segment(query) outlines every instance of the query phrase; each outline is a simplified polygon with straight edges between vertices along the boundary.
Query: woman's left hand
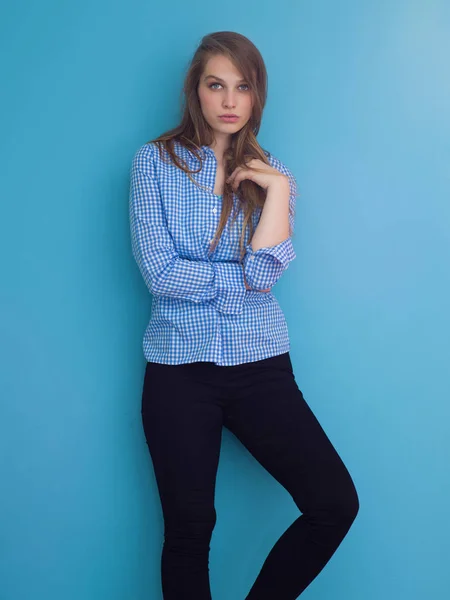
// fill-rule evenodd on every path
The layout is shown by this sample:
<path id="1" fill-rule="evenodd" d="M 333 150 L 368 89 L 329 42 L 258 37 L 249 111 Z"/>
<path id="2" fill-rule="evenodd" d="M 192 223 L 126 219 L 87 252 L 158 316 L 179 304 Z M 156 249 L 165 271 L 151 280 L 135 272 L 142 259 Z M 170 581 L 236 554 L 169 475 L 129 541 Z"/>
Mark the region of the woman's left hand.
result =
<path id="1" fill-rule="evenodd" d="M 282 182 L 289 185 L 289 181 L 286 175 L 262 161 L 262 160 L 253 158 L 249 161 L 248 168 L 244 167 L 237 167 L 227 179 L 226 182 L 231 185 L 235 193 L 241 182 L 246 179 L 249 179 L 267 191 L 272 185 L 278 185 Z M 257 171 L 253 169 L 259 169 Z"/>

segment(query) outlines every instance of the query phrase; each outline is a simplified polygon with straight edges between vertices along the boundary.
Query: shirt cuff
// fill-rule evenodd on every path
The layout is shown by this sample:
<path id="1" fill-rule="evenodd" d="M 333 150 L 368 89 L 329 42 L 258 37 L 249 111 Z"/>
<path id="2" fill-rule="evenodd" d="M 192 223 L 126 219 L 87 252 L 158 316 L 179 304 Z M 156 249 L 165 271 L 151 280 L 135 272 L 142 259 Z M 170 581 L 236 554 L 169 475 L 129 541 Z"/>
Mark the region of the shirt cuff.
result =
<path id="1" fill-rule="evenodd" d="M 260 248 L 254 252 L 250 243 L 246 245 L 246 253 L 243 262 L 246 279 L 250 286 L 255 289 L 266 289 L 271 287 L 276 283 L 283 272 L 288 268 L 289 264 L 296 256 L 292 243 L 291 236 L 276 245 L 269 247 Z"/>
<path id="2" fill-rule="evenodd" d="M 228 314 L 240 314 L 243 312 L 244 302 L 247 290 L 245 286 L 244 276 L 244 272 L 241 264 L 234 262 L 211 262 L 215 273 L 214 282 L 214 286 L 216 293 L 213 303 L 218 311 Z"/>

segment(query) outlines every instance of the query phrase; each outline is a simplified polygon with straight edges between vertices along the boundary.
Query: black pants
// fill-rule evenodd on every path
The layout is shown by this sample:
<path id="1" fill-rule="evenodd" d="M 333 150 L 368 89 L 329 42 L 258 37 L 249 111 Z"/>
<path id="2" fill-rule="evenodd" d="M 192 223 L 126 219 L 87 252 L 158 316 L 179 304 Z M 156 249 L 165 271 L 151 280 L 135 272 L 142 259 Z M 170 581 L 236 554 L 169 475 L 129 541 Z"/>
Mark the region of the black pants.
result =
<path id="1" fill-rule="evenodd" d="M 269 553 L 246 600 L 294 600 L 318 574 L 329 560 L 347 533 L 359 510 L 358 496 L 349 472 L 306 402 L 295 381 L 289 352 L 271 358 L 234 366 L 218 366 L 211 362 L 200 362 L 175 365 L 147 362 L 143 391 L 142 412 L 144 429 L 155 472 L 164 517 L 164 541 L 161 560 L 162 587 L 164 600 L 210 600 L 209 563 L 210 542 L 216 519 L 214 501 L 215 485 L 221 442 L 222 426 L 227 427 L 270 474 L 288 491 L 302 513 L 281 536 Z"/>

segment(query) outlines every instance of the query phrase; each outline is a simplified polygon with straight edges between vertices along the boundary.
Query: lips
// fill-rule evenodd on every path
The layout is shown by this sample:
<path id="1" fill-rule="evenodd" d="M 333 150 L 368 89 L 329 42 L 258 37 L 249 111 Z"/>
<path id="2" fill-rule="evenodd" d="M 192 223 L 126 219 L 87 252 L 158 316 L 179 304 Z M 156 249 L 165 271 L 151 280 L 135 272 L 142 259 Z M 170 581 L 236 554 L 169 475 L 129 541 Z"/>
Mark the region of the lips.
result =
<path id="1" fill-rule="evenodd" d="M 234 115 L 223 115 L 218 117 L 220 118 L 220 119 L 226 122 L 236 122 L 239 118 L 238 116 Z"/>

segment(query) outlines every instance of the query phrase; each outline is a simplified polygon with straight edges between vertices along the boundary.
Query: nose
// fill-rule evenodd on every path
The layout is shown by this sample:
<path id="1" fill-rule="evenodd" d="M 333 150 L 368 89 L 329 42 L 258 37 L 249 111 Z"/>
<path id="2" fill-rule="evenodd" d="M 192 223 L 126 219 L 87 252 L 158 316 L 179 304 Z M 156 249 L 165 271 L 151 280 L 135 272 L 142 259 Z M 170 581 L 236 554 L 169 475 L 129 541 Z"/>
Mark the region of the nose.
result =
<path id="1" fill-rule="evenodd" d="M 232 90 L 230 90 L 226 92 L 225 91 L 225 95 L 223 101 L 224 108 L 234 108 L 236 105 L 236 101 L 234 93 Z"/>

